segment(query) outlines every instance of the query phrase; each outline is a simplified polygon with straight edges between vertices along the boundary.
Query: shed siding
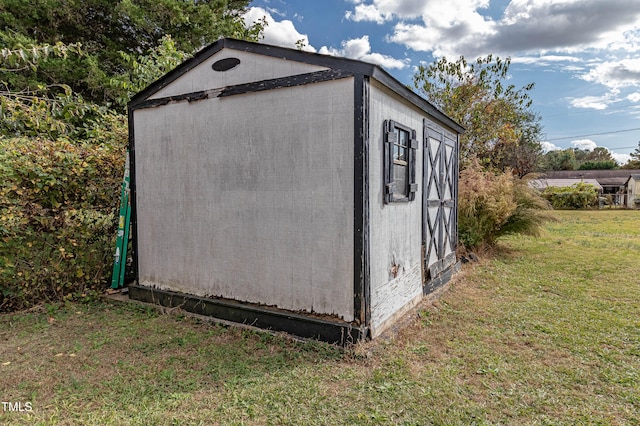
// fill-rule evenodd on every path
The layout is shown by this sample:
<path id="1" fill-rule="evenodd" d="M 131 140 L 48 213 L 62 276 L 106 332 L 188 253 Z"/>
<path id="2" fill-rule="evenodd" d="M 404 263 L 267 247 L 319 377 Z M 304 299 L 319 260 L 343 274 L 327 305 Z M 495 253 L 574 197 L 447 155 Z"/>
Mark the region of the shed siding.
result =
<path id="1" fill-rule="evenodd" d="M 638 204 L 635 204 L 635 200 L 640 197 L 640 179 L 636 179 L 636 176 L 631 176 L 628 181 L 628 190 L 627 203 L 627 207 L 632 208 L 638 208 Z"/>
<path id="2" fill-rule="evenodd" d="M 370 86 L 370 139 L 369 160 L 370 180 L 369 185 L 370 207 L 370 258 L 371 330 L 374 337 L 383 331 L 386 323 L 412 305 L 422 294 L 422 269 L 421 265 L 422 227 L 422 179 L 423 167 L 422 160 L 423 121 L 424 113 L 400 97 L 372 79 Z M 384 204 L 383 122 L 390 119 L 416 130 L 419 146 L 416 157 L 416 175 L 419 188 L 414 201 L 388 204 Z"/>
<path id="3" fill-rule="evenodd" d="M 154 99 L 208 90 L 228 86 L 266 80 L 323 70 L 328 68 L 308 64 L 225 48 L 210 57 L 172 82 L 149 98 Z M 240 59 L 240 64 L 236 67 L 227 71 L 219 72 L 213 71 L 211 67 L 213 63 L 221 59 L 231 57 Z"/>
<path id="4" fill-rule="evenodd" d="M 347 321 L 353 321 L 353 209 L 354 203 L 353 180 L 353 117 L 354 103 L 353 77 L 334 81 L 193 102 L 180 102 L 134 112 L 135 132 L 139 279 L 141 285 L 205 296 L 215 296 L 295 310 L 336 315 Z M 270 77 L 290 72 L 306 72 L 315 67 L 235 51 L 230 55 L 242 58 L 242 69 L 254 61 L 250 75 L 222 81 L 207 80 L 201 84 L 211 87 Z M 179 87 L 167 87 L 160 96 L 178 92 L 199 90 L 195 85 L 202 73 L 193 70 L 172 84 L 180 83 Z M 224 50 L 201 65 L 211 74 L 210 63 L 225 55 Z M 287 63 L 278 69 L 278 61 Z"/>

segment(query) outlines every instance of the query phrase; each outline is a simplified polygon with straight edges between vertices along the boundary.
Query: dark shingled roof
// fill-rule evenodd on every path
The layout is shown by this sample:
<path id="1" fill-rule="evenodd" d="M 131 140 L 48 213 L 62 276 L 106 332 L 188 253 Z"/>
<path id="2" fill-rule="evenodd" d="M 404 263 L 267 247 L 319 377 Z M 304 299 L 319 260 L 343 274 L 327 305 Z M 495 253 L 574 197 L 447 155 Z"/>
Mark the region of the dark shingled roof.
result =
<path id="1" fill-rule="evenodd" d="M 555 179 L 596 179 L 601 186 L 623 186 L 631 175 L 635 175 L 640 174 L 640 170 L 573 170 L 569 171 L 557 171 L 545 172 L 540 178 Z"/>

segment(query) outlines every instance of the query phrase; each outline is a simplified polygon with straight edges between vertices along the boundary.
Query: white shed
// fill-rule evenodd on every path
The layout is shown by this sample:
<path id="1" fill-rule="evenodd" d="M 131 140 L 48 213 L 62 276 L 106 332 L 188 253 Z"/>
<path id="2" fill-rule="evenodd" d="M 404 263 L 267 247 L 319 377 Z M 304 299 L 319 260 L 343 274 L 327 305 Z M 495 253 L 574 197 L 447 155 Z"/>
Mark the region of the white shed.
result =
<path id="1" fill-rule="evenodd" d="M 455 253 L 457 241 L 457 146 L 463 128 L 374 64 L 227 38 L 213 43 L 135 96 L 129 104 L 132 222 L 135 284 L 129 286 L 129 297 L 261 327 L 286 331 L 300 336 L 341 343 L 377 336 L 425 295 L 447 281 L 459 266 Z"/>

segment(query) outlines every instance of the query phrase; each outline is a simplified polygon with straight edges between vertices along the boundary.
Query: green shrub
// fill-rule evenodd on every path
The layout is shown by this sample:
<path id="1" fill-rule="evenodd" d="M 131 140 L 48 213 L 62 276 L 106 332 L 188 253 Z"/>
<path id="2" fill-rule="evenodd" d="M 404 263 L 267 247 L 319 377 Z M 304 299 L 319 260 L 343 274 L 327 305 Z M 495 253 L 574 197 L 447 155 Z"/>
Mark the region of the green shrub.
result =
<path id="1" fill-rule="evenodd" d="M 567 187 L 556 187 L 552 186 L 548 187 L 543 191 L 542 196 L 550 202 L 554 209 L 584 209 L 598 207 L 598 194 L 597 190 L 593 185 L 582 182 L 580 182 Z"/>
<path id="2" fill-rule="evenodd" d="M 528 185 L 528 179 L 521 179 L 509 172 L 498 174 L 482 170 L 476 162 L 460 173 L 459 194 L 459 236 L 460 242 L 465 249 L 471 250 L 484 245 L 493 246 L 498 238 L 504 235 L 517 233 L 538 236 L 543 224 L 553 219 L 548 202 L 539 196 L 537 192 Z"/>
<path id="3" fill-rule="evenodd" d="M 53 141 L 40 138 L 0 138 L 0 311 L 21 309 L 43 301 L 53 301 L 73 297 L 83 297 L 102 289 L 110 276 L 118 199 L 124 164 L 124 144 L 111 141 L 73 142 L 63 139 Z M 108 139 L 119 135 L 112 131 Z"/>

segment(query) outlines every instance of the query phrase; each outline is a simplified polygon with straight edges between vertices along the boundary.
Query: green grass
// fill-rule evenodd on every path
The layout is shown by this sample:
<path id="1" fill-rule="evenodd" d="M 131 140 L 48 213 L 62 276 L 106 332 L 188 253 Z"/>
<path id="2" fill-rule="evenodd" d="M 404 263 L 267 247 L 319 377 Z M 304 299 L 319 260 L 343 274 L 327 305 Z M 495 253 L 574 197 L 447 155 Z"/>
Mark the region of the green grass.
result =
<path id="1" fill-rule="evenodd" d="M 181 424 L 350 424 L 465 425 L 472 424 L 563 425 L 586 424 L 613 425 L 640 424 L 640 211 L 602 211 L 557 211 L 560 221 L 549 224 L 542 238 L 512 237 L 503 239 L 494 258 L 466 268 L 455 278 L 448 292 L 437 303 L 420 305 L 411 323 L 394 338 L 361 345 L 346 352 L 317 342 L 301 343 L 278 336 L 205 323 L 178 315 L 166 315 L 141 306 L 107 302 L 90 305 L 68 304 L 54 311 L 52 324 L 46 311 L 0 316 L 0 400 L 32 402 L 32 413 L 0 413 L 0 424 L 164 425 Z"/>

